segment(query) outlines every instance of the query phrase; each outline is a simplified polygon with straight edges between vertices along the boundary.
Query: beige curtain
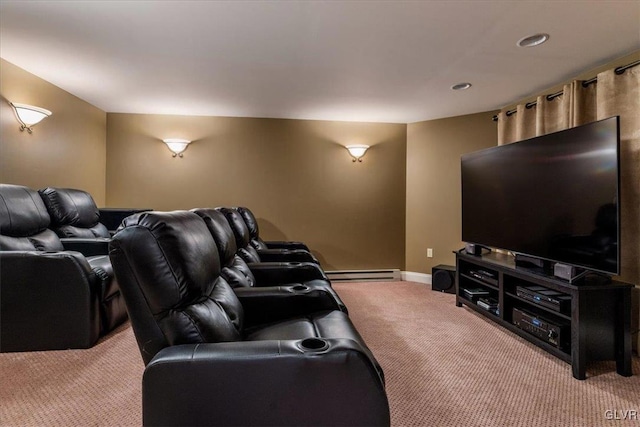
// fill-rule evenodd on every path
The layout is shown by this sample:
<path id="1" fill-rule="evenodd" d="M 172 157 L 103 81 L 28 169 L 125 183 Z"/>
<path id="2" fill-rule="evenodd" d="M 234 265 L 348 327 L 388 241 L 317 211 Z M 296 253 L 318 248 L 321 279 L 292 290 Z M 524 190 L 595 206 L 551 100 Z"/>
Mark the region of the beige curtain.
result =
<path id="1" fill-rule="evenodd" d="M 501 145 L 569 128 L 597 120 L 597 85 L 593 83 L 584 88 L 582 81 L 575 80 L 570 84 L 564 85 L 562 94 L 549 99 L 546 95 L 537 96 L 535 105 L 531 106 L 526 104 L 517 105 L 516 112 L 508 116 L 506 108 L 498 114 L 498 144 Z"/>
<path id="2" fill-rule="evenodd" d="M 597 75 L 597 82 L 584 87 L 581 81 L 575 81 L 564 86 L 562 95 L 549 99 L 544 95 L 538 97 L 536 105 L 529 108 L 525 105 L 518 105 L 516 114 L 507 115 L 506 108 L 498 114 L 498 145 L 505 144 L 549 133 L 616 115 L 620 115 L 621 139 L 621 184 L 620 188 L 621 208 L 621 279 L 640 286 L 640 65 L 626 70 L 623 74 L 616 74 L 613 69 Z"/>

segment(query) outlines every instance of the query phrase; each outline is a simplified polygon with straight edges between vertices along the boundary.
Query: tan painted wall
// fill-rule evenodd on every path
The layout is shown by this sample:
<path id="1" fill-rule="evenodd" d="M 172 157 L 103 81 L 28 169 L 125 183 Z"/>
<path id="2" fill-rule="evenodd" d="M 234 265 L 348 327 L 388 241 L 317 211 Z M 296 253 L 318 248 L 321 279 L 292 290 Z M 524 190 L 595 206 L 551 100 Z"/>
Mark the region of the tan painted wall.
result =
<path id="1" fill-rule="evenodd" d="M 35 189 L 51 186 L 78 188 L 90 192 L 99 206 L 105 204 L 106 146 L 106 113 L 46 81 L 4 60 L 0 60 L 0 153 L 0 182 L 25 185 Z M 38 106 L 52 111 L 52 115 L 35 126 L 32 134 L 20 131 L 18 122 L 8 101 Z"/>
<path id="2" fill-rule="evenodd" d="M 406 271 L 431 274 L 431 267 L 440 264 L 455 265 L 455 257 L 452 251 L 462 248 L 461 233 L 461 202 L 460 155 L 492 146 L 497 144 L 497 132 L 496 123 L 491 120 L 496 111 L 409 124 L 407 132 L 406 255 Z M 427 258 L 427 248 L 433 248 L 433 258 Z"/>
<path id="3" fill-rule="evenodd" d="M 406 124 L 388 124 L 267 119 L 123 114 L 109 114 L 107 118 L 107 205 L 113 207 L 145 207 L 162 210 L 239 205 L 250 207 L 257 216 L 264 238 L 305 241 L 319 258 L 326 270 L 345 269 L 404 268 Z M 193 141 L 181 158 L 174 158 L 161 140 L 170 137 L 186 138 Z M 362 143 L 372 146 L 361 163 L 353 163 L 343 144 Z"/>

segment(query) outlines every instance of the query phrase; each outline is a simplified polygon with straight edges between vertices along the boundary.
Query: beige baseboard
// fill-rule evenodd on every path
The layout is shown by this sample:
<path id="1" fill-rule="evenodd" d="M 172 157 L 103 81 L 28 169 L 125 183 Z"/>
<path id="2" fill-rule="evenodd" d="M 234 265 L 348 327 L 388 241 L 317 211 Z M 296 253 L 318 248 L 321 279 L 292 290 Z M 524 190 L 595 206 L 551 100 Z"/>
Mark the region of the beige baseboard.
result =
<path id="1" fill-rule="evenodd" d="M 403 281 L 408 281 L 426 284 L 431 286 L 432 280 L 432 275 L 423 273 L 403 271 L 401 273 L 401 277 Z"/>

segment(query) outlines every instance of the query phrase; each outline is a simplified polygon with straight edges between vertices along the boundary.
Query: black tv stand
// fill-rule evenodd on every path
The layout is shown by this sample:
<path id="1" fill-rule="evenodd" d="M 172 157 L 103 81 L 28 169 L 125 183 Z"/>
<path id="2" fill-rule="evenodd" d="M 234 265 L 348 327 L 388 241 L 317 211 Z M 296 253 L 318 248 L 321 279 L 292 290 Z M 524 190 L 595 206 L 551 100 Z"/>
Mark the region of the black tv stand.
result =
<path id="1" fill-rule="evenodd" d="M 539 268 L 526 268 L 518 266 L 513 256 L 495 252 L 480 256 L 467 255 L 463 250 L 456 252 L 456 307 L 466 306 L 564 361 L 570 363 L 574 379 L 586 379 L 587 362 L 594 360 L 616 360 L 616 372 L 623 376 L 632 376 L 631 355 L 631 290 L 634 285 L 613 280 L 604 280 L 600 275 L 586 275 L 576 284 L 555 277 Z M 552 294 L 557 302 L 557 306 L 526 295 L 533 289 L 542 294 Z M 536 327 L 535 319 L 544 319 L 544 328 Z M 534 318 L 532 323 L 526 322 Z"/>

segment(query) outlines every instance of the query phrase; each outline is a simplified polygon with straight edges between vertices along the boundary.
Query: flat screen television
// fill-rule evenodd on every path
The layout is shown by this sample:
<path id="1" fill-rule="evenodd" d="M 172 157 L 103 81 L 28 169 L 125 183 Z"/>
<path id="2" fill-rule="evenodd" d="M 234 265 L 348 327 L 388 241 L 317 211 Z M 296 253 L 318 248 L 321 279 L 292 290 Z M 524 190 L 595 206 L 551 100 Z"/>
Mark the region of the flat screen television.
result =
<path id="1" fill-rule="evenodd" d="M 611 118 L 530 139 L 466 154 L 461 157 L 462 191 L 462 240 L 469 243 L 507 250 L 519 254 L 608 274 L 620 274 L 619 242 L 620 228 L 619 169 L 619 117 Z"/>

